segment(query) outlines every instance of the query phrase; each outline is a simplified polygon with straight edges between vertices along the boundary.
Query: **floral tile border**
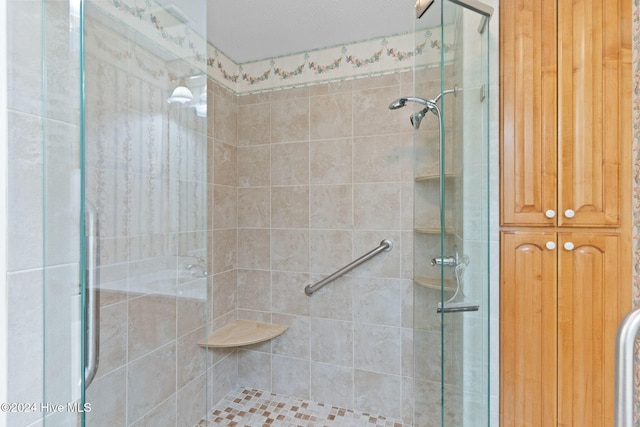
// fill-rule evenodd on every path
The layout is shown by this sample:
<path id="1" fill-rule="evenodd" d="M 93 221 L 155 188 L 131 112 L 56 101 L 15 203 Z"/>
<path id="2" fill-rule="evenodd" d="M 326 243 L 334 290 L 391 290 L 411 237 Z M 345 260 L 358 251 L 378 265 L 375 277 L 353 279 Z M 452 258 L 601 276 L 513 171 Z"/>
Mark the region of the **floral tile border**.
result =
<path id="1" fill-rule="evenodd" d="M 391 36 L 252 62 L 237 64 L 222 52 L 185 26 L 165 27 L 150 0 L 95 0 L 93 4 L 97 5 L 103 13 L 136 29 L 143 35 L 184 61 L 191 68 L 208 74 L 212 79 L 236 94 L 246 94 L 385 74 L 412 69 L 417 64 L 421 67 L 437 66 L 443 54 L 446 63 L 453 59 L 455 36 L 453 24 L 444 28 L 444 39 L 452 41 L 441 45 L 439 29 L 427 29 L 414 33 Z"/>

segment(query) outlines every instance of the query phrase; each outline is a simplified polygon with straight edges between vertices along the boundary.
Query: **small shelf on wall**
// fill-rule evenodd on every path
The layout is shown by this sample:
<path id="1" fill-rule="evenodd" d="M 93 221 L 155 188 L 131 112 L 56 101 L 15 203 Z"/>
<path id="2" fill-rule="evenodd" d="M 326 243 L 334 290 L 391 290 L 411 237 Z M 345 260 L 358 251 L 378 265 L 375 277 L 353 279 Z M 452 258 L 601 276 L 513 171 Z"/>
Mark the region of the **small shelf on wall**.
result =
<path id="1" fill-rule="evenodd" d="M 222 348 L 237 347 L 259 343 L 272 339 L 280 335 L 288 329 L 286 325 L 262 323 L 258 322 L 245 320 L 235 320 L 235 321 L 215 331 L 205 340 L 197 343 L 200 346 L 206 348 Z"/>
<path id="2" fill-rule="evenodd" d="M 418 227 L 414 229 L 415 232 L 421 234 L 440 234 L 440 227 Z M 454 234 L 455 230 L 453 228 L 449 227 L 450 228 L 445 228 L 445 234 Z"/>
<path id="3" fill-rule="evenodd" d="M 421 286 L 429 289 L 440 290 L 441 286 L 440 283 L 440 279 L 434 278 L 418 277 L 414 277 L 414 282 Z M 444 286 L 444 290 L 447 292 L 454 292 L 456 289 L 455 283 L 453 280 L 449 280 L 445 279 Z"/>
<path id="4" fill-rule="evenodd" d="M 415 177 L 415 182 L 425 182 L 430 181 L 437 180 L 441 179 L 439 174 L 426 174 L 428 175 L 423 175 Z M 452 174 L 445 174 L 445 179 L 449 179 L 456 178 L 456 175 Z"/>

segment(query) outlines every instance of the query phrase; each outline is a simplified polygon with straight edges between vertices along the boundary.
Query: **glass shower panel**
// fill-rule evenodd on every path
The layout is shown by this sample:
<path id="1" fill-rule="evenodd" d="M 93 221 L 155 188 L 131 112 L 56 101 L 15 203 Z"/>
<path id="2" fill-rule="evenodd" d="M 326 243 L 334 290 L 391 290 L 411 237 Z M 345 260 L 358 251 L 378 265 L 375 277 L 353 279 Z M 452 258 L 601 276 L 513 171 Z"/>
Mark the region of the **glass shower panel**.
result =
<path id="1" fill-rule="evenodd" d="M 42 102 L 41 106 L 42 152 L 42 196 L 43 258 L 42 262 L 43 354 L 42 372 L 43 388 L 37 411 L 42 418 L 42 424 L 73 426 L 81 423 L 84 400 L 81 386 L 83 366 L 82 359 L 81 274 L 83 251 L 81 211 L 82 159 L 80 131 L 80 19 L 79 2 L 41 2 L 43 32 L 46 36 L 42 38 Z"/>
<path id="2" fill-rule="evenodd" d="M 438 30 L 441 53 L 440 65 L 434 69 L 416 64 L 416 95 L 434 99 L 439 96 L 440 121 L 433 117 L 429 128 L 415 132 L 416 161 L 415 206 L 415 287 L 414 345 L 416 378 L 415 397 L 415 424 L 429 426 L 489 426 L 489 323 L 488 190 L 489 186 L 488 153 L 488 27 L 485 16 L 464 2 L 444 0 L 441 6 L 441 26 Z M 432 410 L 440 406 L 438 415 Z"/>
<path id="3" fill-rule="evenodd" d="M 43 29 L 41 94 L 43 243 L 42 252 L 42 343 L 43 349 L 41 414 L 44 425 L 129 425 L 139 420 L 148 420 L 160 414 L 191 425 L 206 414 L 206 353 L 195 343 L 207 335 L 207 166 L 206 79 L 205 1 L 181 2 L 180 8 L 147 2 L 143 8 L 119 2 L 73 0 L 41 3 Z M 85 213 L 93 212 L 95 251 L 91 255 L 85 235 Z M 94 382 L 85 381 L 85 367 L 94 348 L 99 368 Z M 167 103 L 176 86 L 186 86 L 193 99 L 183 103 Z M 93 331 L 99 350 L 85 335 L 90 318 L 100 322 Z M 98 293 L 91 292 L 86 277 L 100 278 Z M 95 316 L 86 312 L 92 301 L 101 301 Z M 87 277 L 83 269 L 95 263 L 97 268 Z M 161 371 L 160 379 L 150 378 Z"/>

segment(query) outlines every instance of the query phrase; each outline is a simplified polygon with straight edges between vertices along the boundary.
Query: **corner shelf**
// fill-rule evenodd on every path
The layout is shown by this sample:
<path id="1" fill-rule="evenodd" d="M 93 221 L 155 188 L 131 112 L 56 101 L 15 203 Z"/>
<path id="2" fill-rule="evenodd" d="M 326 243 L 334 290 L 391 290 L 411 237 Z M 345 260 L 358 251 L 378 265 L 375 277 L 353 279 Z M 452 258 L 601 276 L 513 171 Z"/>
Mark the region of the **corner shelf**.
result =
<path id="1" fill-rule="evenodd" d="M 440 285 L 440 280 L 436 278 L 414 277 L 414 282 L 419 285 L 429 289 L 440 290 L 441 286 Z M 444 291 L 449 292 L 455 292 L 456 289 L 454 280 L 445 280 L 444 287 Z"/>
<path id="2" fill-rule="evenodd" d="M 285 325 L 263 323 L 245 320 L 235 320 L 235 321 L 213 332 L 206 340 L 198 342 L 198 345 L 205 348 L 220 348 L 237 347 L 259 343 L 272 339 L 280 335 L 289 328 Z"/>

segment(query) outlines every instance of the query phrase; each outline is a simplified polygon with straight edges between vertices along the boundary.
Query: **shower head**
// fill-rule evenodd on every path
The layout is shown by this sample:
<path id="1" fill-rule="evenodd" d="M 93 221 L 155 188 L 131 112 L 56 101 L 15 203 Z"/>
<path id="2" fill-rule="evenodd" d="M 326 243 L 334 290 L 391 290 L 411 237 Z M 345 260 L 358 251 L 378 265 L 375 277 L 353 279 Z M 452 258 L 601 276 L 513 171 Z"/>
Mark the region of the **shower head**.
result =
<path id="1" fill-rule="evenodd" d="M 420 123 L 421 121 L 429 111 L 433 112 L 437 116 L 439 116 L 439 109 L 436 103 L 432 101 L 421 98 L 409 97 L 403 97 L 405 98 L 400 98 L 394 101 L 389 105 L 389 109 L 393 109 L 392 110 L 404 107 L 407 102 L 414 102 L 425 106 L 425 108 L 411 115 L 410 118 L 411 123 L 414 129 L 419 129 Z"/>
<path id="2" fill-rule="evenodd" d="M 425 117 L 426 113 L 430 110 L 427 108 L 415 113 L 410 116 L 410 120 L 412 125 L 415 130 L 418 130 L 420 125 L 421 120 Z"/>
<path id="3" fill-rule="evenodd" d="M 414 102 L 425 106 L 431 110 L 435 104 L 433 101 L 427 100 L 422 98 L 410 97 L 402 97 L 404 98 L 399 98 L 394 101 L 390 104 L 388 108 L 392 110 L 404 107 L 407 102 Z"/>
<path id="4" fill-rule="evenodd" d="M 413 114 L 410 117 L 411 124 L 416 130 L 419 128 L 421 120 L 423 119 L 428 111 L 433 112 L 436 116 L 440 117 L 440 110 L 437 103 L 443 95 L 451 93 L 456 94 L 459 89 L 456 85 L 453 89 L 445 90 L 438 94 L 434 99 L 430 100 L 414 97 L 404 97 L 396 99 L 387 107 L 392 110 L 401 108 L 405 106 L 407 102 L 413 102 L 426 106 L 423 110 Z"/>

